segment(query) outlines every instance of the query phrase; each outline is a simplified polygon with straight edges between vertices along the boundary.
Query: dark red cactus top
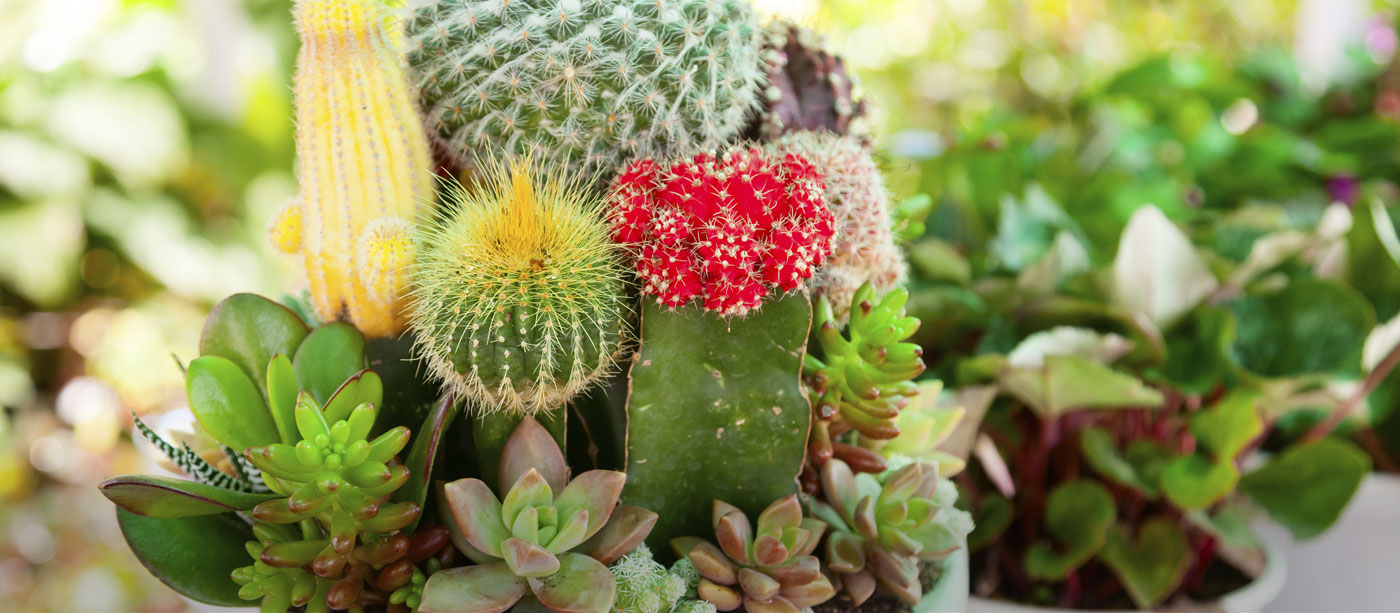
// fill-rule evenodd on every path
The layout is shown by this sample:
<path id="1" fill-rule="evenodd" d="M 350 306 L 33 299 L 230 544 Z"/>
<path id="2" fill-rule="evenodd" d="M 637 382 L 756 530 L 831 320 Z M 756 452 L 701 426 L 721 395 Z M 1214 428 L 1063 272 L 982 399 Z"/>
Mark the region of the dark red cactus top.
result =
<path id="1" fill-rule="evenodd" d="M 834 220 L 823 199 L 824 183 L 821 175 L 806 159 L 794 154 L 780 155 L 754 147 L 734 147 L 717 156 L 707 153 L 673 163 L 667 169 L 650 159 L 630 163 L 613 183 L 610 199 L 614 240 L 629 247 L 643 283 L 643 292 L 673 309 L 699 297 L 706 309 L 725 315 L 743 315 L 760 304 L 773 286 L 783 291 L 798 290 L 824 261 L 832 246 Z"/>

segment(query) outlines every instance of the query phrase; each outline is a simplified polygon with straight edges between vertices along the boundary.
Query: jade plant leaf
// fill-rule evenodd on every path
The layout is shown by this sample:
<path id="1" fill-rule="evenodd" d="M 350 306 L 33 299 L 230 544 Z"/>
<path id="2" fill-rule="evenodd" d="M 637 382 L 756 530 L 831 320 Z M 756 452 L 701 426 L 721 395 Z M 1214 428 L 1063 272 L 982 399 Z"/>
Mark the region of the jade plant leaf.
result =
<path id="1" fill-rule="evenodd" d="M 424 507 L 431 484 L 431 478 L 436 458 L 445 436 L 461 409 L 461 403 L 450 393 L 443 396 L 434 409 L 427 417 L 420 428 L 414 430 L 415 436 L 404 462 L 409 471 L 409 477 L 405 485 L 394 493 L 394 501 L 410 501 Z M 407 528 L 410 533 L 417 527 L 418 519 Z"/>
<path id="2" fill-rule="evenodd" d="M 1239 479 L 1239 472 L 1231 461 L 1215 461 L 1203 455 L 1196 453 L 1175 458 L 1167 464 L 1162 476 L 1162 488 L 1168 499 L 1178 507 L 1188 510 L 1202 509 L 1225 497 L 1233 491 Z"/>
<path id="3" fill-rule="evenodd" d="M 628 400 L 628 481 L 623 501 L 657 512 L 661 517 L 647 541 L 654 552 L 668 551 L 671 538 L 693 534 L 697 526 L 709 525 L 712 500 L 726 500 L 755 518 L 770 502 L 796 492 L 810 424 L 810 406 L 800 385 L 799 376 L 812 313 L 806 296 L 796 293 L 768 303 L 745 318 L 722 319 L 694 305 L 671 312 L 650 302 L 642 308 L 641 349 L 631 366 L 631 390 Z"/>
<path id="4" fill-rule="evenodd" d="M 191 361 L 186 370 L 186 389 L 191 410 L 201 427 L 218 441 L 238 451 L 279 442 L 280 436 L 261 394 L 241 368 L 228 359 L 207 354 Z"/>
<path id="5" fill-rule="evenodd" d="M 266 367 L 275 354 L 292 355 L 309 332 L 305 323 L 292 310 L 256 294 L 240 293 L 227 297 L 214 307 L 207 318 L 200 339 L 199 354 L 217 356 L 233 361 L 260 390 L 266 386 Z"/>
<path id="6" fill-rule="evenodd" d="M 295 423 L 295 407 L 299 389 L 291 360 L 284 354 L 276 354 L 268 364 L 266 379 L 267 383 L 268 407 L 283 444 L 293 445 L 301 439 Z"/>
<path id="7" fill-rule="evenodd" d="M 1107 533 L 1115 518 L 1116 510 L 1112 497 L 1102 485 L 1090 480 L 1080 479 L 1058 485 L 1047 498 L 1044 516 L 1045 527 L 1058 543 L 1054 546 L 1045 542 L 1038 542 L 1028 548 L 1025 558 L 1025 566 L 1029 575 L 1036 579 L 1058 581 L 1093 557 L 1104 545 Z"/>
<path id="8" fill-rule="evenodd" d="M 1000 382 L 1006 390 L 1028 404 L 1043 418 L 1054 418 L 1071 409 L 1088 409 L 1158 407 L 1164 402 L 1161 393 L 1145 385 L 1133 376 L 1116 371 L 1091 359 L 1072 355 L 1047 355 L 1041 368 L 1007 366 L 1001 373 Z"/>
<path id="9" fill-rule="evenodd" d="M 125 475 L 109 479 L 99 484 L 99 490 L 116 505 L 132 513 L 148 517 L 161 518 L 219 514 L 234 511 L 246 511 L 264 501 L 274 499 L 276 495 L 239 492 L 183 479 L 148 475 Z"/>
<path id="10" fill-rule="evenodd" d="M 1080 447 L 1087 462 L 1102 476 L 1116 483 L 1133 489 L 1149 499 L 1155 499 L 1158 494 L 1157 482 L 1150 475 L 1142 472 L 1120 452 L 1110 433 L 1105 429 L 1098 427 L 1090 427 L 1081 432 Z"/>
<path id="11" fill-rule="evenodd" d="M 310 393 L 317 403 L 323 406 L 347 379 L 366 368 L 365 341 L 359 332 L 348 323 L 338 322 L 320 326 L 310 333 L 296 350 L 293 360 L 293 365 L 300 388 Z"/>
<path id="12" fill-rule="evenodd" d="M 118 508 L 116 512 L 119 526 L 131 550 L 151 574 L 179 593 L 197 601 L 220 606 L 245 607 L 249 604 L 238 596 L 239 586 L 229 578 L 232 571 L 247 564 L 249 556 L 243 544 L 253 539 L 252 530 L 232 513 L 173 518 L 158 518 L 144 517 Z"/>
<path id="13" fill-rule="evenodd" d="M 1315 442 L 1294 446 L 1277 456 L 1265 466 L 1246 475 L 1240 481 L 1240 490 L 1266 509 L 1273 519 L 1287 527 L 1297 539 L 1305 539 L 1318 535 L 1335 521 L 1371 468 L 1369 456 L 1355 445 L 1339 439 L 1327 438 Z"/>
<path id="14" fill-rule="evenodd" d="M 1125 527 L 1120 525 L 1110 530 L 1099 557 L 1119 578 L 1139 609 L 1150 610 L 1157 606 L 1180 585 L 1193 560 L 1192 552 L 1185 535 L 1176 521 L 1167 517 L 1155 517 L 1143 523 L 1135 543 Z"/>
<path id="15" fill-rule="evenodd" d="M 432 574 L 424 585 L 421 602 L 418 610 L 422 613 L 454 613 L 462 611 L 471 611 L 475 613 L 500 613 L 509 609 L 519 601 L 526 593 L 528 586 L 525 580 L 514 575 L 506 564 L 497 562 L 442 570 Z"/>
<path id="16" fill-rule="evenodd" d="M 1247 444 L 1262 432 L 1263 424 L 1256 406 L 1257 394 L 1243 390 L 1236 390 L 1218 401 L 1208 409 L 1197 412 L 1191 416 L 1190 427 L 1198 442 L 1211 451 L 1219 461 L 1233 461 Z"/>
<path id="17" fill-rule="evenodd" d="M 573 553 L 558 555 L 560 566 L 558 571 L 546 577 L 527 579 L 535 596 L 547 607 L 557 613 L 607 613 L 612 607 L 616 594 L 616 580 L 606 566 L 589 556 Z"/>
<path id="18" fill-rule="evenodd" d="M 1372 308 L 1356 290 L 1334 282 L 1308 279 L 1293 281 L 1284 288 L 1271 293 L 1247 296 L 1229 303 L 1239 322 L 1238 333 L 1231 349 L 1235 358 L 1246 370 L 1265 377 L 1290 377 L 1310 374 L 1351 373 L 1359 370 L 1361 347 L 1376 321 Z"/>

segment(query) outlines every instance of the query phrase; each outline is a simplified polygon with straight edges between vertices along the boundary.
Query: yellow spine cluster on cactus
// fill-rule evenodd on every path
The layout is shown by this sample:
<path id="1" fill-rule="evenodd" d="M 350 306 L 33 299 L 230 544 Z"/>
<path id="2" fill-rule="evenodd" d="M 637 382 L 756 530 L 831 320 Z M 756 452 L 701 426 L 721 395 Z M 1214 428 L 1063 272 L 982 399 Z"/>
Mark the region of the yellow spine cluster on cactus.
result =
<path id="1" fill-rule="evenodd" d="M 323 320 L 347 319 L 369 337 L 391 336 L 401 331 L 407 321 L 402 314 L 408 279 L 407 265 L 414 259 L 409 220 L 417 216 L 418 207 L 431 201 L 434 187 L 426 138 L 404 75 L 403 57 L 393 44 L 398 38 L 386 7 L 378 0 L 298 0 L 293 10 L 301 43 L 294 83 L 299 194 L 275 219 L 269 233 L 273 244 L 282 251 L 302 255 L 316 312 Z"/>

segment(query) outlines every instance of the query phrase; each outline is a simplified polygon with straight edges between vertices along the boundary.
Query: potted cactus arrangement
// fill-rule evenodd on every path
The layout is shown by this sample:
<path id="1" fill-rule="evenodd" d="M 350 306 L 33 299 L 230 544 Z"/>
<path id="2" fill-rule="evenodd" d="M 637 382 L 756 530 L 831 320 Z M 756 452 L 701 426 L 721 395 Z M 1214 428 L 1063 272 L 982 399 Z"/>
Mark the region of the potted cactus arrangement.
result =
<path id="1" fill-rule="evenodd" d="M 376 0 L 297 0 L 292 13 L 302 42 L 294 80 L 299 193 L 270 223 L 270 241 L 305 269 L 307 291 L 279 302 L 248 293 L 230 296 L 210 311 L 196 357 L 181 365 L 197 433 L 175 440 L 135 420 L 135 428 L 183 474 L 117 476 L 101 484 L 132 551 L 151 573 L 189 599 L 216 605 L 286 610 L 657 612 L 955 611 L 967 600 L 966 538 L 973 526 L 950 479 L 966 462 L 939 448 L 963 416 L 925 380 L 917 319 L 906 312 L 905 263 L 895 242 L 896 214 L 859 124 L 864 111 L 842 62 L 805 27 L 760 19 L 746 0 L 560 0 L 426 0 L 399 12 Z"/>

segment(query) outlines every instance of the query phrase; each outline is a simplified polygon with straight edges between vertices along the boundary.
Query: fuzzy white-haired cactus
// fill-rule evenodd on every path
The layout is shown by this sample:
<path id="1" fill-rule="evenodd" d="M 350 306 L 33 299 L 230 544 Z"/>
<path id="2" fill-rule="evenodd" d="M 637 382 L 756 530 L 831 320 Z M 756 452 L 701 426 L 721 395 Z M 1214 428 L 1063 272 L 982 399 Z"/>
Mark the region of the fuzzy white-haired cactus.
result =
<path id="1" fill-rule="evenodd" d="M 415 70 L 429 126 L 445 153 L 465 166 L 478 156 L 532 152 L 540 162 L 568 162 L 570 169 L 587 173 L 610 169 L 630 158 L 661 156 L 716 146 L 736 135 L 756 106 L 764 71 L 759 55 L 761 30 L 746 0 L 421 0 L 407 28 L 410 64 Z"/>
<path id="2" fill-rule="evenodd" d="M 831 253 L 810 284 L 815 295 L 825 295 L 831 303 L 838 326 L 844 326 L 848 316 L 852 297 L 862 284 L 870 281 L 878 295 L 882 295 L 901 283 L 906 275 L 906 265 L 902 253 L 894 243 L 888 193 L 881 174 L 868 149 L 857 138 L 824 131 L 800 131 L 785 134 L 773 145 L 778 151 L 797 154 L 807 159 L 825 178 L 825 200 L 835 219 L 835 237 Z"/>
<path id="3" fill-rule="evenodd" d="M 393 336 L 407 324 L 402 308 L 408 280 L 406 267 L 413 259 L 410 224 L 420 206 L 432 200 L 433 182 L 427 141 L 406 80 L 401 54 L 393 44 L 387 7 L 379 0 L 298 0 L 292 9 L 301 43 L 294 83 L 299 194 L 274 220 L 269 231 L 272 242 L 280 251 L 302 254 L 316 311 L 321 320 L 347 319 L 369 337 Z"/>

